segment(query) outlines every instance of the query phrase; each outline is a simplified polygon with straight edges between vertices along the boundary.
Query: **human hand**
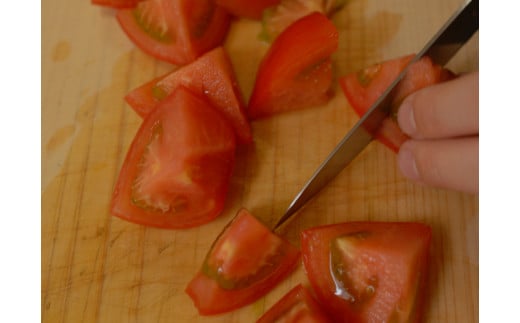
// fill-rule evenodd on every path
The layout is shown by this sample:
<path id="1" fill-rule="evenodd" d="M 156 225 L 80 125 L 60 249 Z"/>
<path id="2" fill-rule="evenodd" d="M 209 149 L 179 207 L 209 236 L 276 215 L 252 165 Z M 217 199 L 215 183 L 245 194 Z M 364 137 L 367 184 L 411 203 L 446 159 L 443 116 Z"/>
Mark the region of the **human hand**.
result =
<path id="1" fill-rule="evenodd" d="M 412 138 L 401 146 L 397 158 L 399 167 L 404 176 L 423 184 L 478 194 L 479 184 L 479 127 L 478 72 L 463 75 L 453 80 L 422 89 L 412 94 L 404 100 L 398 112 L 398 123 L 402 130 Z"/>

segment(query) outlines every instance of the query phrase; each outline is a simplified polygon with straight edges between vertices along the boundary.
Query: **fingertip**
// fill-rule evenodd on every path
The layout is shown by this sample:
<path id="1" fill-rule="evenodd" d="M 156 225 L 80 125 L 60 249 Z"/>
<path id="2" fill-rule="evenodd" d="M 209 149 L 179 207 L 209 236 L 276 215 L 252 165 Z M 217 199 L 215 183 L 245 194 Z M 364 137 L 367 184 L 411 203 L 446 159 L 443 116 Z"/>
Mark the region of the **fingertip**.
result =
<path id="1" fill-rule="evenodd" d="M 409 179 L 415 182 L 441 188 L 451 189 L 471 193 L 478 193 L 478 146 L 478 137 L 466 137 L 446 140 L 420 140 L 422 141 L 409 140 L 402 144 L 397 156 L 397 160 L 398 166 L 402 174 Z"/>
<path id="2" fill-rule="evenodd" d="M 417 165 L 413 148 L 413 141 L 406 141 L 401 147 L 398 153 L 397 159 L 400 170 L 403 175 L 408 178 L 412 180 L 416 180 L 416 181 L 420 179 L 420 177 Z"/>
<path id="3" fill-rule="evenodd" d="M 402 131 L 408 135 L 413 136 L 417 131 L 417 125 L 415 119 L 414 111 L 413 106 L 413 100 L 414 96 L 410 94 L 403 102 L 399 108 L 398 112 L 397 117 L 398 124 Z"/>

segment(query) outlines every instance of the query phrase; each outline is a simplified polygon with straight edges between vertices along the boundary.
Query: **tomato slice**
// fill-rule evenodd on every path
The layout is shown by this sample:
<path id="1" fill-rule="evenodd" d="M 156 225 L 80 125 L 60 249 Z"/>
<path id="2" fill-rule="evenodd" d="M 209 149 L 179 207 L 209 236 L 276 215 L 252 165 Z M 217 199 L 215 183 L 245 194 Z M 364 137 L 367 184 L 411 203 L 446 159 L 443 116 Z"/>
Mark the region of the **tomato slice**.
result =
<path id="1" fill-rule="evenodd" d="M 235 136 L 227 121 L 205 101 L 191 93 L 185 87 L 178 87 L 173 94 L 160 103 L 155 111 L 144 120 L 132 143 L 121 170 L 114 191 L 111 208 L 112 214 L 129 221 L 150 226 L 166 228 L 184 228 L 198 225 L 208 222 L 220 214 L 223 208 L 235 159 Z"/>
<path id="2" fill-rule="evenodd" d="M 184 65 L 194 60 L 205 52 L 221 44 L 227 33 L 230 21 L 230 16 L 224 9 L 214 4 L 212 0 L 193 1 L 189 0 L 146 0 L 138 3 L 136 7 L 131 9 L 122 9 L 118 11 L 117 18 L 123 30 L 134 43 L 145 52 L 154 57 L 178 65 Z"/>
<path id="3" fill-rule="evenodd" d="M 270 323 L 274 322 L 281 323 L 331 323 L 332 321 L 325 313 L 311 295 L 309 291 L 303 285 L 299 284 L 291 290 L 257 320 L 257 323 Z"/>
<path id="4" fill-rule="evenodd" d="M 115 8 L 134 8 L 137 4 L 139 2 L 144 0 L 91 0 L 91 3 L 95 5 L 105 6 Z"/>
<path id="5" fill-rule="evenodd" d="M 338 10 L 342 8 L 346 1 L 344 0 L 281 0 L 277 5 L 266 9 L 262 16 L 262 27 L 261 38 L 269 42 L 271 42 L 284 30 L 290 25 L 299 19 L 314 12 L 319 12 L 329 17 Z"/>
<path id="6" fill-rule="evenodd" d="M 299 258 L 299 251 L 287 241 L 273 233 L 245 209 L 240 209 L 235 218 L 221 234 L 208 253 L 201 269 L 191 281 L 186 289 L 187 294 L 191 297 L 200 314 L 207 315 L 222 313 L 247 305 L 265 294 L 290 273 L 294 269 Z"/>
<path id="7" fill-rule="evenodd" d="M 431 230 L 426 224 L 412 223 L 353 222 L 316 227 L 303 231 L 301 235 L 303 262 L 310 281 L 318 300 L 325 310 L 333 316 L 337 322 L 416 322 L 420 319 L 424 302 L 424 289 L 426 282 Z"/>
<path id="8" fill-rule="evenodd" d="M 235 16 L 240 17 L 258 20 L 262 17 L 262 14 L 265 9 L 278 4 L 281 0 L 250 0 L 246 1 L 242 0 L 216 0 L 216 3 L 224 8 L 229 12 Z"/>
<path id="9" fill-rule="evenodd" d="M 376 64 L 354 73 L 352 73 L 340 78 L 339 82 L 347 99 L 354 110 L 360 117 L 366 113 L 398 75 L 402 72 L 409 62 L 413 59 L 414 55 L 409 55 L 395 59 Z M 453 73 L 433 63 L 429 57 L 424 57 L 412 65 L 398 87 L 393 103 L 393 115 L 384 120 L 382 125 L 376 134 L 376 138 L 394 151 L 398 151 L 402 143 L 409 138 L 401 131 L 395 119 L 398 107 L 403 100 L 410 94 L 420 89 L 433 84 L 445 81 L 453 77 Z"/>
<path id="10" fill-rule="evenodd" d="M 203 55 L 193 62 L 178 69 L 144 84 L 126 95 L 125 99 L 140 116 L 144 117 L 153 111 L 158 103 L 169 95 L 179 84 L 184 86 L 197 95 L 205 97 L 233 126 L 238 139 L 242 143 L 252 143 L 252 135 L 250 125 L 246 116 L 244 100 L 235 75 L 230 59 L 224 48 L 219 46 Z"/>
<path id="11" fill-rule="evenodd" d="M 291 110 L 300 109 L 323 104 L 331 98 L 332 71 L 330 55 L 338 48 L 338 30 L 327 17 L 319 13 L 313 13 L 296 21 L 281 33 L 273 43 L 260 64 L 253 92 L 249 104 L 249 117 L 254 118 L 265 117 Z"/>

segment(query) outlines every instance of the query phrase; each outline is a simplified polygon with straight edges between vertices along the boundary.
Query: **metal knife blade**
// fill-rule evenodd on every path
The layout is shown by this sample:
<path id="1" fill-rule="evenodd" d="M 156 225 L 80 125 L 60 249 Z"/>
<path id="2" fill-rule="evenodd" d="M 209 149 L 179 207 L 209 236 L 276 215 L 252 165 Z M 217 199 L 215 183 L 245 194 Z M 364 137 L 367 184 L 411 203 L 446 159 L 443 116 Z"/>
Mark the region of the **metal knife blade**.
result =
<path id="1" fill-rule="evenodd" d="M 455 54 L 471 37 L 478 29 L 478 0 L 472 0 L 467 2 L 456 11 L 426 45 L 411 61 L 381 96 L 339 143 L 314 173 L 294 199 L 285 213 L 279 219 L 272 230 L 277 229 L 291 217 L 355 158 L 373 139 L 373 135 L 390 112 L 390 107 L 393 91 L 406 73 L 410 65 L 425 56 L 429 56 L 436 64 L 445 65 Z"/>

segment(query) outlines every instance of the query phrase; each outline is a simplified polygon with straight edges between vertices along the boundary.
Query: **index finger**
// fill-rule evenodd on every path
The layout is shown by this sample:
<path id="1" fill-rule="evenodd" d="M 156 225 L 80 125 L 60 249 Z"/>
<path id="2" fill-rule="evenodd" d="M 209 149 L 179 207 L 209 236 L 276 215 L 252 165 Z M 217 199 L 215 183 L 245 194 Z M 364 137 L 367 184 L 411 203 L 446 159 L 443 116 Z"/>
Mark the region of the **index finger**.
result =
<path id="1" fill-rule="evenodd" d="M 450 81 L 434 85 L 415 92 L 405 99 L 398 111 L 398 121 L 399 125 L 404 132 L 413 138 L 418 139 L 428 139 L 443 138 L 472 135 L 478 134 L 478 72 L 464 75 Z"/>

